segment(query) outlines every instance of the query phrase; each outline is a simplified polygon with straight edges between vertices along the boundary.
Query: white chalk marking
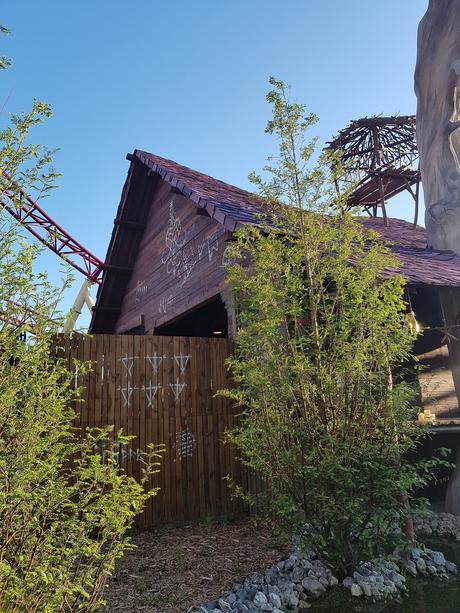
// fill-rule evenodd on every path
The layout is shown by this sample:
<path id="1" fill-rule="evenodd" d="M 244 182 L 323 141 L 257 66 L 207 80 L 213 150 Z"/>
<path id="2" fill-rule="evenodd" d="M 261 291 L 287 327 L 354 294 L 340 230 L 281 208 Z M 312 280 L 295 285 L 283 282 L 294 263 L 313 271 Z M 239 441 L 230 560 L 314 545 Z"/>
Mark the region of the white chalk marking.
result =
<path id="1" fill-rule="evenodd" d="M 168 297 L 163 297 L 160 301 L 158 309 L 158 312 L 161 313 L 166 314 L 170 308 L 173 303 L 174 299 L 173 300 L 173 295 L 169 295 Z"/>
<path id="2" fill-rule="evenodd" d="M 134 390 L 139 389 L 136 387 L 132 387 L 130 382 L 129 379 L 125 387 L 120 387 L 116 388 L 120 391 L 121 391 L 124 403 L 124 407 L 129 407 L 131 403 L 132 395 Z"/>
<path id="3" fill-rule="evenodd" d="M 190 354 L 186 355 L 180 354 L 179 355 L 175 355 L 170 359 L 174 359 L 177 365 L 179 366 L 181 374 L 185 374 L 186 368 L 192 356 Z"/>
<path id="4" fill-rule="evenodd" d="M 120 452 L 120 462 L 122 463 L 128 460 L 140 460 L 142 455 L 142 451 L 138 448 L 136 449 L 121 447 Z"/>
<path id="5" fill-rule="evenodd" d="M 175 383 L 168 383 L 168 385 L 171 389 L 173 392 L 175 400 L 178 401 L 181 393 L 187 385 L 186 383 L 180 383 L 178 377 Z"/>
<path id="6" fill-rule="evenodd" d="M 152 385 L 151 379 L 148 386 L 144 385 L 140 388 L 141 390 L 145 392 L 145 396 L 147 401 L 147 408 L 149 408 L 153 407 L 153 402 L 158 391 L 162 386 L 158 384 L 156 384 Z"/>
<path id="7" fill-rule="evenodd" d="M 125 368 L 128 376 L 132 376 L 134 361 L 134 360 L 139 359 L 139 356 L 137 356 L 129 357 L 126 353 L 124 356 L 119 359 L 121 361 Z"/>
<path id="8" fill-rule="evenodd" d="M 180 458 L 191 457 L 195 448 L 195 438 L 193 434 L 189 431 L 187 427 L 183 427 L 180 431 L 176 433 L 176 439 L 175 446 L 177 450 L 178 454 Z"/>
<path id="9" fill-rule="evenodd" d="M 157 352 L 153 352 L 155 353 L 151 356 L 146 356 L 145 359 L 148 360 L 152 367 L 154 374 L 157 374 L 160 366 L 163 360 L 167 357 L 166 355 L 160 356 L 157 355 Z"/>
<path id="10" fill-rule="evenodd" d="M 78 381 L 79 367 L 78 363 L 75 364 L 74 379 L 74 389 L 77 389 L 78 385 Z"/>
<path id="11" fill-rule="evenodd" d="M 146 296 L 148 289 L 148 287 L 144 280 L 138 280 L 136 285 L 135 292 L 135 299 L 134 299 L 136 303 L 140 302 L 141 299 Z"/>

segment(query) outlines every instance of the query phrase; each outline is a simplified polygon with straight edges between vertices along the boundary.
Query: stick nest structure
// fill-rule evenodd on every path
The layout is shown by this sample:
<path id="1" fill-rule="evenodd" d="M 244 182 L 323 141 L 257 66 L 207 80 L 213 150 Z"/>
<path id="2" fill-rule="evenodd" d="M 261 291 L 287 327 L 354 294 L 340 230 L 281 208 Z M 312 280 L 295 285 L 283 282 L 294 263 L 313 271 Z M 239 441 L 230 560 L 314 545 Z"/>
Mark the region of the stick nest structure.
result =
<path id="1" fill-rule="evenodd" d="M 419 191 L 421 176 L 418 167 L 418 152 L 416 138 L 416 118 L 412 115 L 386 117 L 367 117 L 353 121 L 336 136 L 331 142 L 327 143 L 327 150 L 340 156 L 334 158 L 334 165 L 341 163 L 342 173 L 336 184 L 338 192 L 347 194 L 347 208 L 363 208 L 369 215 L 378 216 L 380 212 L 388 224 L 385 203 L 391 198 L 405 191 L 412 195 L 415 207 L 414 224 L 416 226 L 418 217 Z"/>

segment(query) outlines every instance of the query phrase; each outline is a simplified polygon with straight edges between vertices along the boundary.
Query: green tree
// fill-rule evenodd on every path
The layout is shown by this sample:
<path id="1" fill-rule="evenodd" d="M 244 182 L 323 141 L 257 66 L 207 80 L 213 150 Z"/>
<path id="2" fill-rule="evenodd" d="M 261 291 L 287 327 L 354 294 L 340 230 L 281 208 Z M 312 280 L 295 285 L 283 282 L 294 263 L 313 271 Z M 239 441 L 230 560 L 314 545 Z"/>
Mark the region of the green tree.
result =
<path id="1" fill-rule="evenodd" d="M 278 140 L 278 155 L 265 166 L 267 181 L 252 173 L 251 179 L 265 200 L 266 214 L 260 218 L 260 227 L 248 226 L 239 231 L 228 249 L 228 282 L 234 293 L 238 325 L 235 356 L 229 362 L 237 386 L 224 392 L 244 408 L 241 425 L 227 436 L 240 450 L 245 463 L 260 474 L 266 485 L 265 506 L 283 525 L 323 553 L 342 577 L 362 558 L 380 555 L 404 540 L 404 531 L 398 529 L 407 517 L 409 497 L 427 479 L 427 467 L 415 467 L 404 460 L 423 432 L 414 424 L 413 391 L 395 372 L 401 373 L 411 356 L 412 337 L 407 327 L 403 276 L 386 272 L 398 270 L 398 262 L 375 233 L 367 232 L 361 222 L 346 211 L 336 193 L 328 159 L 313 165 L 314 141 L 308 141 L 308 130 L 316 121 L 315 115 L 306 115 L 304 105 L 289 102 L 285 84 L 271 78 L 272 91 L 266 96 L 274 111 L 266 131 Z M 333 165 L 338 173 L 340 158 Z"/>
<path id="2" fill-rule="evenodd" d="M 61 288 L 52 287 L 45 274 L 37 274 L 33 268 L 40 248 L 26 243 L 17 224 L 1 209 L 0 214 L 0 573 L 0 611 L 8 613 L 18 611 L 93 611 L 102 604 L 103 589 L 116 561 L 131 546 L 126 535 L 147 498 L 155 493 L 149 486 L 151 476 L 157 469 L 160 450 L 154 447 L 142 458 L 143 472 L 140 484 L 118 467 L 119 445 L 130 445 L 130 439 L 114 433 L 109 429 L 89 430 L 81 437 L 73 426 L 72 401 L 78 397 L 70 373 L 56 357 L 54 334 L 62 323 L 57 308 L 66 281 Z M 0 131 L 0 180 L 3 199 L 7 191 L 15 199 L 19 183 L 41 196 L 52 188 L 57 175 L 51 166 L 51 153 L 42 147 L 29 142 L 30 130 L 51 115 L 48 105 L 35 100 L 31 112 L 12 116 L 10 123 Z M 1 58 L 0 67 L 8 67 L 8 59 Z"/>

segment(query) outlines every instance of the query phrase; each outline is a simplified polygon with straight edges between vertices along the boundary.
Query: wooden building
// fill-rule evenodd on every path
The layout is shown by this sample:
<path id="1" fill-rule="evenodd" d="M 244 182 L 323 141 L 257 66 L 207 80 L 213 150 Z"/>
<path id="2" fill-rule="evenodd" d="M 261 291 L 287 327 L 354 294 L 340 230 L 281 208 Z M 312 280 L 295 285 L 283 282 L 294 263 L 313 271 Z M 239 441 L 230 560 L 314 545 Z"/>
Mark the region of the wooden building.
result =
<path id="1" fill-rule="evenodd" d="M 224 260 L 227 243 L 235 229 L 245 224 L 256 224 L 261 210 L 260 202 L 253 194 L 173 162 L 136 149 L 129 157 L 130 166 L 115 220 L 106 260 L 108 267 L 99 290 L 90 328 L 91 333 L 144 334 L 207 337 L 217 336 L 232 337 L 235 330 L 234 316 L 225 283 Z M 408 278 L 407 297 L 420 325 L 434 328 L 420 337 L 416 344 L 416 352 L 430 368 L 421 378 L 422 401 L 443 423 L 460 424 L 460 413 L 457 399 L 460 394 L 459 358 L 450 359 L 447 349 L 449 334 L 445 334 L 445 326 L 455 326 L 460 320 L 455 305 L 460 303 L 460 258 L 451 252 L 440 252 L 427 248 L 424 228 L 402 220 L 370 217 L 363 222 L 393 243 L 393 250 L 401 261 L 402 273 Z M 442 312 L 440 297 L 452 296 L 450 312 Z M 458 351 L 453 347 L 451 357 Z"/>

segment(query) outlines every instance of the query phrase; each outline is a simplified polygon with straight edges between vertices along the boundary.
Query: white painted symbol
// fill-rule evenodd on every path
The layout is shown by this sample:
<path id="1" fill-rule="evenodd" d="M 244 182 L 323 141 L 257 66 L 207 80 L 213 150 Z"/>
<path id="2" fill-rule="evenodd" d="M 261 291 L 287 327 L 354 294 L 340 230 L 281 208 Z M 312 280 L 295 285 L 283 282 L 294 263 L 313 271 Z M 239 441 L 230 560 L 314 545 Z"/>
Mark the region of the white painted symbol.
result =
<path id="1" fill-rule="evenodd" d="M 142 452 L 139 448 L 135 449 L 130 448 L 126 448 L 122 446 L 121 445 L 119 454 L 120 456 L 120 463 L 122 463 L 126 461 L 127 460 L 140 460 L 142 456 Z"/>
<path id="2" fill-rule="evenodd" d="M 217 252 L 219 246 L 217 237 L 208 237 L 207 241 L 207 245 L 208 255 L 209 261 L 212 261 L 214 252 Z"/>
<path id="3" fill-rule="evenodd" d="M 140 300 L 147 294 L 148 287 L 147 285 L 144 281 L 138 280 L 136 285 L 135 292 L 135 301 L 136 303 L 141 301 Z"/>
<path id="4" fill-rule="evenodd" d="M 124 407 L 129 407 L 131 403 L 132 395 L 134 390 L 139 389 L 136 387 L 132 387 L 130 381 L 128 381 L 125 387 L 119 387 L 117 388 L 122 394 L 124 405 Z"/>
<path id="5" fill-rule="evenodd" d="M 169 206 L 169 220 L 165 238 L 166 246 L 175 252 L 179 249 L 184 246 L 186 238 L 185 235 L 185 232 L 181 239 L 180 237 L 182 230 L 181 225 L 181 221 L 176 212 L 175 209 L 173 200 L 171 200 Z"/>
<path id="6" fill-rule="evenodd" d="M 191 242 L 187 243 L 187 238 L 186 231 L 182 230 L 180 218 L 176 214 L 173 201 L 169 203 L 169 219 L 165 239 L 166 249 L 162 256 L 161 261 L 166 267 L 166 272 L 179 280 L 181 288 L 190 276 L 196 265 L 200 260 L 205 252 L 210 262 L 213 259 L 214 253 L 218 251 L 219 245 L 217 235 L 208 236 L 199 243 Z M 164 312 L 165 305 L 160 303 L 160 312 Z"/>
<path id="7" fill-rule="evenodd" d="M 152 385 L 151 379 L 148 386 L 145 385 L 141 387 L 141 390 L 145 392 L 145 396 L 147 401 L 147 408 L 149 408 L 153 407 L 153 401 L 158 391 L 161 387 L 161 385 L 157 384 Z"/>
<path id="8" fill-rule="evenodd" d="M 209 236 L 202 240 L 202 242 L 198 244 L 197 248 L 198 252 L 198 259 L 201 259 L 204 251 L 206 247 L 206 249 L 209 261 L 212 261 L 214 253 L 218 251 L 219 244 L 217 236 L 213 235 L 214 236 Z"/>
<path id="9" fill-rule="evenodd" d="M 151 365 L 153 369 L 154 374 L 157 374 L 160 366 L 163 360 L 167 357 L 166 355 L 160 356 L 157 355 L 157 352 L 153 352 L 155 353 L 151 356 L 146 356 L 145 360 L 148 360 Z"/>
<path id="10" fill-rule="evenodd" d="M 186 241 L 186 233 L 182 233 L 181 222 L 176 213 L 173 201 L 171 199 L 169 206 L 169 217 L 168 226 L 166 231 L 165 242 L 168 251 L 162 257 L 161 262 L 166 265 L 167 273 L 175 277 L 181 277 L 183 268 L 187 260 L 187 257 L 183 249 Z"/>
<path id="11" fill-rule="evenodd" d="M 104 383 L 105 371 L 104 363 L 105 359 L 105 355 L 103 353 L 101 356 L 101 385 L 105 384 Z"/>
<path id="12" fill-rule="evenodd" d="M 180 383 L 178 377 L 175 383 L 168 383 L 168 386 L 172 389 L 174 396 L 175 400 L 178 401 L 181 393 L 187 385 L 186 383 Z"/>
<path id="13" fill-rule="evenodd" d="M 103 463 L 107 462 L 108 454 L 109 456 L 107 449 L 106 450 L 107 444 L 105 443 L 97 443 L 93 445 L 93 448 L 95 453 L 99 453 L 101 454 Z"/>
<path id="14" fill-rule="evenodd" d="M 205 247 L 206 241 L 204 240 L 200 243 L 199 243 L 197 248 L 198 250 L 198 256 L 200 260 L 203 252 Z"/>
<path id="15" fill-rule="evenodd" d="M 180 457 L 181 458 L 187 457 L 191 457 L 195 448 L 195 438 L 191 432 L 189 431 L 187 427 L 183 427 L 180 431 L 176 433 L 176 439 L 175 446 Z"/>
<path id="16" fill-rule="evenodd" d="M 182 287 L 190 276 L 198 260 L 194 255 L 193 246 L 190 245 L 188 255 L 186 252 L 185 248 L 181 251 L 182 257 L 182 263 L 180 268 L 176 272 L 177 275 L 181 280 L 180 286 Z"/>
<path id="17" fill-rule="evenodd" d="M 177 365 L 179 366 L 181 374 L 185 374 L 186 368 L 192 356 L 190 355 L 185 355 L 181 354 L 179 355 L 175 355 L 170 359 L 174 359 Z"/>
<path id="18" fill-rule="evenodd" d="M 170 308 L 173 303 L 173 295 L 168 295 L 170 296 L 164 297 L 161 299 L 159 304 L 158 311 L 160 313 L 166 314 Z"/>
<path id="19" fill-rule="evenodd" d="M 117 452 L 116 463 L 118 465 L 127 460 L 140 460 L 142 457 L 142 450 L 138 448 L 134 449 L 127 447 L 123 445 L 116 445 L 113 449 Z M 98 443 L 93 445 L 94 453 L 100 453 L 102 457 L 102 460 L 105 464 L 109 456 L 109 451 L 106 443 Z"/>
<path id="20" fill-rule="evenodd" d="M 134 360 L 139 359 L 139 356 L 137 356 L 129 357 L 126 353 L 125 356 L 121 357 L 120 360 L 123 364 L 126 370 L 128 376 L 132 376 L 133 367 L 134 363 Z"/>

